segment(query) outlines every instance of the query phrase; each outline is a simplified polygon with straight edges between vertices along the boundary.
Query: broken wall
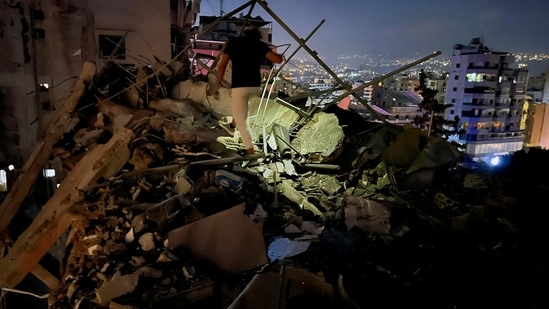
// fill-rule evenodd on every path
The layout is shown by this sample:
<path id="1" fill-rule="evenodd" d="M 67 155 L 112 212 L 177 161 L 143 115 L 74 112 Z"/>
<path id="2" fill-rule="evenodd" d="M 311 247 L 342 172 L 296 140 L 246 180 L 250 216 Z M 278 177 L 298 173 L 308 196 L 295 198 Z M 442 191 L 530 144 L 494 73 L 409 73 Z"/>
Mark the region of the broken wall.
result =
<path id="1" fill-rule="evenodd" d="M 0 59 L 0 162 L 3 168 L 5 165 L 22 163 L 31 152 L 36 142 L 36 125 L 31 125 L 31 121 L 36 117 L 35 100 L 34 95 L 25 95 L 35 89 L 34 70 L 32 59 L 32 48 L 30 25 L 30 19 L 27 1 L 19 1 L 12 4 L 5 2 L 0 3 L 0 50 L 2 51 Z"/>
<path id="2" fill-rule="evenodd" d="M 74 79 L 78 74 L 83 63 L 79 52 L 81 45 L 83 18 L 82 10 L 78 2 L 70 1 L 32 1 L 30 6 L 33 10 L 31 23 L 33 35 L 33 60 L 36 71 L 36 92 L 32 93 L 36 96 L 35 104 L 37 111 L 37 117 L 29 121 L 36 121 L 38 133 L 37 139 L 41 137 L 54 115 L 55 110 L 59 109 L 63 103 L 63 99 L 69 95 Z"/>
<path id="3" fill-rule="evenodd" d="M 92 1 L 88 1 L 88 9 L 93 13 L 95 20 L 95 40 L 99 34 L 111 34 L 122 35 L 128 31 L 125 41 L 125 46 L 127 55 L 125 63 L 153 64 L 155 61 L 154 56 L 164 61 L 168 62 L 171 58 L 171 36 L 170 31 L 171 27 L 170 6 L 170 1 L 135 1 L 127 0 L 121 1 L 96 0 Z M 101 67 L 101 63 L 97 64 Z"/>
<path id="4" fill-rule="evenodd" d="M 55 111 L 69 94 L 72 82 L 82 66 L 83 60 L 96 60 L 100 69 L 103 62 L 99 57 L 98 42 L 98 34 L 127 34 L 125 41 L 126 59 L 119 62 L 124 64 L 133 63 L 140 65 L 155 63 L 154 55 L 165 62 L 171 59 L 170 2 L 130 1 L 8 1 L 0 4 L 0 45 L 2 52 L 0 63 L 0 87 L 4 87 L 0 98 L 2 113 L 0 120 L 3 125 L 6 136 L 0 143 L 4 157 L 18 157 L 7 164 L 22 162 L 27 159 L 52 118 Z"/>

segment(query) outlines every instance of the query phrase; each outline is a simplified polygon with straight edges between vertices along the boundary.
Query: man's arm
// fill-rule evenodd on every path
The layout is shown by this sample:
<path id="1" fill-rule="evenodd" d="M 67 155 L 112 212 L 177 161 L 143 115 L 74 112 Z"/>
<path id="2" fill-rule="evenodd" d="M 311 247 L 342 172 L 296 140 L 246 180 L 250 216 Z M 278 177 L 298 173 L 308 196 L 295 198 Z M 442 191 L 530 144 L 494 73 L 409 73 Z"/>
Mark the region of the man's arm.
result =
<path id="1" fill-rule="evenodd" d="M 275 63 L 282 63 L 283 59 L 283 56 L 273 51 L 269 51 L 268 53 L 267 51 L 266 58 L 269 60 Z"/>
<path id="2" fill-rule="evenodd" d="M 222 53 L 220 62 L 218 67 L 217 76 L 217 82 L 219 86 L 222 86 L 222 84 L 224 76 L 230 57 L 228 54 Z"/>

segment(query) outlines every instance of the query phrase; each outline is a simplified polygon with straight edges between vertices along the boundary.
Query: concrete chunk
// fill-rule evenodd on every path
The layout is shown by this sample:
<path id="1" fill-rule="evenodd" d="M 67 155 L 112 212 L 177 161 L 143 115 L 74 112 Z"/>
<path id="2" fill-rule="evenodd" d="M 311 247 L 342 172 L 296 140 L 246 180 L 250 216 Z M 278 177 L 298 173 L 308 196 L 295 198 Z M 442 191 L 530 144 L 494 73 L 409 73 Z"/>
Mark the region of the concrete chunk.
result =
<path id="1" fill-rule="evenodd" d="M 135 274 L 130 274 L 122 276 L 120 273 L 116 273 L 110 281 L 104 284 L 96 291 L 96 296 L 99 304 L 104 305 L 108 303 L 111 300 L 117 297 L 130 293 L 134 291 L 138 283 L 139 275 Z"/>

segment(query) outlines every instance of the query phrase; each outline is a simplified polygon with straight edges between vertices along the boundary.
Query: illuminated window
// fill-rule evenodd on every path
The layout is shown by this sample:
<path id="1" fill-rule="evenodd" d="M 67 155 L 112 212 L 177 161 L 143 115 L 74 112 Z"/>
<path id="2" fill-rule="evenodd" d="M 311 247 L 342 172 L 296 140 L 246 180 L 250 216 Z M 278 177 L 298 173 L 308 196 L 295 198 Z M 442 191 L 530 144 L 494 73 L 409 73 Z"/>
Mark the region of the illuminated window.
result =
<path id="1" fill-rule="evenodd" d="M 52 87 L 48 82 L 43 82 L 39 83 L 39 89 L 38 96 L 39 100 L 42 105 L 42 110 L 46 111 L 47 110 L 51 110 L 51 106 L 50 91 Z M 51 80 L 47 77 L 43 77 L 40 79 L 45 80 Z"/>
<path id="2" fill-rule="evenodd" d="M 486 127 L 486 124 L 482 122 L 477 122 L 474 127 L 474 128 L 478 130 L 482 129 Z"/>
<path id="3" fill-rule="evenodd" d="M 466 76 L 467 82 L 483 82 L 485 79 L 485 75 L 483 74 L 472 73 L 468 73 Z"/>

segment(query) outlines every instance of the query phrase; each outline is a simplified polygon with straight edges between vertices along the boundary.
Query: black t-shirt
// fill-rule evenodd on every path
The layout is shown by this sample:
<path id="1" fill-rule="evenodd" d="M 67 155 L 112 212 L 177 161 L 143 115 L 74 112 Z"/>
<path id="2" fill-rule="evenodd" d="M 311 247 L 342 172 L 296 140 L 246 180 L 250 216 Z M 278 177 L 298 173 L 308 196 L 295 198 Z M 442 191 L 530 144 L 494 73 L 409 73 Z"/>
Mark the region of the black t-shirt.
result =
<path id="1" fill-rule="evenodd" d="M 261 85 L 261 79 L 260 68 L 261 62 L 265 59 L 266 55 L 271 49 L 265 42 L 246 36 L 239 37 L 236 37 L 229 41 L 223 51 L 230 57 L 232 64 L 231 88 L 244 87 L 257 87 Z"/>

